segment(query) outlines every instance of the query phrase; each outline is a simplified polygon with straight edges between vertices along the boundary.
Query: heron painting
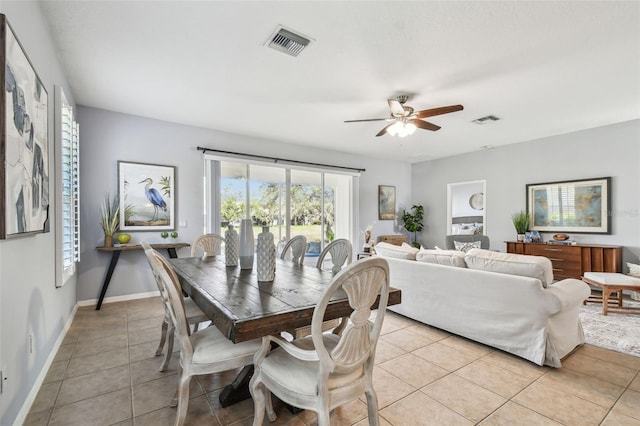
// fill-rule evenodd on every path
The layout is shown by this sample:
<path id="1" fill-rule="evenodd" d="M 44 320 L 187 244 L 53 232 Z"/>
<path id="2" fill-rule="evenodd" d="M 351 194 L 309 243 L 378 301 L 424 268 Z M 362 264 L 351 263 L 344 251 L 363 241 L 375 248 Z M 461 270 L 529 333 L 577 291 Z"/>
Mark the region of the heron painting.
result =
<path id="1" fill-rule="evenodd" d="M 141 230 L 175 230 L 174 216 L 175 180 L 175 167 L 159 165 L 118 161 L 120 201 L 121 199 L 120 218 L 121 229 L 130 231 Z"/>

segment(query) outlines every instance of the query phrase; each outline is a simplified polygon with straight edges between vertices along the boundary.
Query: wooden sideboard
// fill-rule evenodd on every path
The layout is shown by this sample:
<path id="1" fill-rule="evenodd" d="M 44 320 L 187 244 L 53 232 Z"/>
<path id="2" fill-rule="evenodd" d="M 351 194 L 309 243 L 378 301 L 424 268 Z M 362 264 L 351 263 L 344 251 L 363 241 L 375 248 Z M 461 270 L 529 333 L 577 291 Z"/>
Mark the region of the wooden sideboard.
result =
<path id="1" fill-rule="evenodd" d="M 567 278 L 581 279 L 585 272 L 622 272 L 622 247 L 607 245 L 562 245 L 539 243 L 529 243 L 506 241 L 507 253 L 543 256 L 549 258 L 553 264 L 554 279 L 559 280 Z"/>

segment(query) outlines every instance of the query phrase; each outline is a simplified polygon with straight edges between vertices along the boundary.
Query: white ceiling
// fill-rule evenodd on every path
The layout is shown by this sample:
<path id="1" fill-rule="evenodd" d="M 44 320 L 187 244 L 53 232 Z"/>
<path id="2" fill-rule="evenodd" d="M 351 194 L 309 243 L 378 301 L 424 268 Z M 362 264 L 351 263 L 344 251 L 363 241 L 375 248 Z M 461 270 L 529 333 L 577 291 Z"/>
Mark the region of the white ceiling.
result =
<path id="1" fill-rule="evenodd" d="M 523 141 L 640 118 L 640 2 L 524 1 L 340 1 L 79 1 L 53 0 L 41 2 L 77 103 L 81 105 L 286 142 L 413 162 Z M 427 119 L 443 128 L 436 132 L 420 130 L 410 137 L 375 136 L 386 122 L 344 123 L 348 119 L 387 117 L 387 99 L 400 94 L 410 94 L 409 104 L 417 110 L 462 103 L 465 110 Z M 266 47 L 265 43 L 279 24 L 310 37 L 314 42 L 296 59 Z M 493 113 L 503 120 L 479 126 L 470 121 Z"/>

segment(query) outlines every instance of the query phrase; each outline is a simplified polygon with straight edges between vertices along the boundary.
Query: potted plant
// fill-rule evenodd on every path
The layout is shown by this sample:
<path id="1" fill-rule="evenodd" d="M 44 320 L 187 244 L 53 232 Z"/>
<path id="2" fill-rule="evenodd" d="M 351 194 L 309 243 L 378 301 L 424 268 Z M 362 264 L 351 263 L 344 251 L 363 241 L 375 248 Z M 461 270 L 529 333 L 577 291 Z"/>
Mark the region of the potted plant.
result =
<path id="1" fill-rule="evenodd" d="M 529 214 L 527 212 L 521 211 L 516 213 L 512 214 L 512 221 L 517 233 L 517 241 L 524 241 L 525 234 L 529 228 L 530 218 Z"/>
<path id="2" fill-rule="evenodd" d="M 119 229 L 119 201 L 117 196 L 114 196 L 112 201 L 109 194 L 107 193 L 101 207 L 101 224 L 104 234 L 104 247 L 113 247 L 113 236 Z"/>
<path id="3" fill-rule="evenodd" d="M 404 223 L 404 226 L 406 230 L 413 233 L 414 235 L 412 243 L 413 247 L 419 248 L 420 246 L 416 239 L 416 233 L 423 230 L 423 223 L 424 209 L 422 205 L 413 205 L 412 208 L 413 212 L 410 212 L 403 210 L 402 218 Z"/>

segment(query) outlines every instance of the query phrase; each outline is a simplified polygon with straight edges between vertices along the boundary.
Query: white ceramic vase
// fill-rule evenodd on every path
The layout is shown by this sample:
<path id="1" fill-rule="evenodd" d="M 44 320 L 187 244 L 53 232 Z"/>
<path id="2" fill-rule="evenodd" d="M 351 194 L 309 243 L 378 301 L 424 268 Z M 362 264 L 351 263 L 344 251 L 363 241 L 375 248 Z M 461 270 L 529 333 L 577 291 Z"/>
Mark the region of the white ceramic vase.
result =
<path id="1" fill-rule="evenodd" d="M 250 219 L 242 219 L 240 227 L 240 235 L 239 258 L 241 269 L 252 269 L 254 261 L 254 247 L 253 224 Z"/>
<path id="2" fill-rule="evenodd" d="M 275 277 L 276 251 L 273 234 L 269 230 L 269 226 L 264 226 L 262 231 L 258 236 L 256 251 L 257 259 L 257 273 L 258 281 L 273 281 Z"/>
<path id="3" fill-rule="evenodd" d="M 237 266 L 239 259 L 239 237 L 238 232 L 234 229 L 232 224 L 228 224 L 228 229 L 225 233 L 225 262 L 227 266 Z"/>

